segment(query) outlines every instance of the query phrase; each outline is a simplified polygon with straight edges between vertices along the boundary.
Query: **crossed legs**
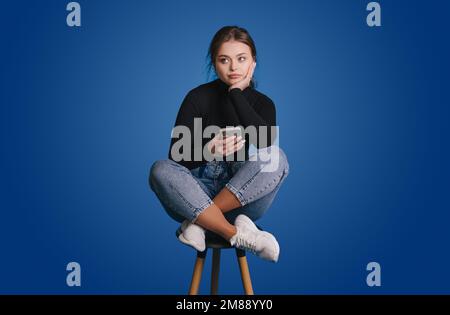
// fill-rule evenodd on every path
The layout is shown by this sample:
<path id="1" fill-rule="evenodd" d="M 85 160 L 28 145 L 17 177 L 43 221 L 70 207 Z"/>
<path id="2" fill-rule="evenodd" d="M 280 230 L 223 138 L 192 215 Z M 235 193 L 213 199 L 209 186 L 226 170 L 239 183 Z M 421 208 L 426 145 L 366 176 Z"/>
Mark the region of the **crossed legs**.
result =
<path id="1" fill-rule="evenodd" d="M 224 187 L 214 198 L 212 202 L 215 202 L 205 209 L 197 218 L 194 224 L 197 224 L 208 230 L 220 235 L 225 239 L 229 241 L 233 235 L 237 233 L 236 227 L 228 222 L 223 213 L 225 213 L 241 206 L 239 201 L 234 194 L 231 193 L 228 189 Z"/>

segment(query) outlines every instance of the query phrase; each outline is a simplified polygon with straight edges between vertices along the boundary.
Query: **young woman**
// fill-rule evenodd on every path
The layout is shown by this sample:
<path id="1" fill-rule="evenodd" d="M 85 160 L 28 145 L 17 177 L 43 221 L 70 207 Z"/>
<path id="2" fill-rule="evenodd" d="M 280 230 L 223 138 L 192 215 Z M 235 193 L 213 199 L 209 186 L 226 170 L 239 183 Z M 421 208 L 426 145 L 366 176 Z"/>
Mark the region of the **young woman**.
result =
<path id="1" fill-rule="evenodd" d="M 283 181 L 288 176 L 289 166 L 285 153 L 274 143 L 276 132 L 276 110 L 274 104 L 270 98 L 254 89 L 253 75 L 256 65 L 256 50 L 254 42 L 246 29 L 234 26 L 227 26 L 220 29 L 211 41 L 209 49 L 210 67 L 213 67 L 218 79 L 196 87 L 187 94 L 179 110 L 174 128 L 182 127 L 189 131 L 189 146 L 177 151 L 178 145 L 173 131 L 168 159 L 156 161 L 151 167 L 149 180 L 150 186 L 157 196 L 169 216 L 181 223 L 180 241 L 191 246 L 200 251 L 205 251 L 205 229 L 218 234 L 230 242 L 232 246 L 253 252 L 260 257 L 273 262 L 277 262 L 279 255 L 279 244 L 272 234 L 259 230 L 253 222 L 261 217 L 270 206 Z M 246 131 L 240 136 L 224 136 L 218 133 L 213 136 L 203 136 L 205 129 L 210 126 L 221 128 L 235 126 L 243 127 Z M 248 151 L 251 143 L 256 147 L 256 153 L 250 156 Z M 246 130 L 250 127 L 256 128 L 256 137 Z M 195 150 L 208 154 L 195 155 Z M 200 135 L 200 141 L 194 140 Z"/>

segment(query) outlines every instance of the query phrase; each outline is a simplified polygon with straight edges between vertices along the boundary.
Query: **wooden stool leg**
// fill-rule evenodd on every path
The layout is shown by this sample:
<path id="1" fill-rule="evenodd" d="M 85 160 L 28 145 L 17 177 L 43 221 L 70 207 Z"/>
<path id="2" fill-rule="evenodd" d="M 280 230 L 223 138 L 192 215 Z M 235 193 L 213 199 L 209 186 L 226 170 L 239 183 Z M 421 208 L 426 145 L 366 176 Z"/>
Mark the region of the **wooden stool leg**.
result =
<path id="1" fill-rule="evenodd" d="M 213 251 L 212 269 L 211 276 L 211 295 L 217 295 L 218 291 L 219 274 L 220 270 L 220 262 L 221 250 L 217 248 L 214 248 Z"/>
<path id="2" fill-rule="evenodd" d="M 205 259 L 207 251 L 206 249 L 204 252 L 201 252 L 197 251 L 197 256 L 195 264 L 192 278 L 188 295 L 197 295 L 198 293 L 200 283 L 204 264 Z"/>
<path id="3" fill-rule="evenodd" d="M 248 265 L 245 252 L 244 250 L 238 249 L 236 247 L 236 253 L 240 270 L 243 285 L 245 294 L 248 295 L 254 295 Z"/>

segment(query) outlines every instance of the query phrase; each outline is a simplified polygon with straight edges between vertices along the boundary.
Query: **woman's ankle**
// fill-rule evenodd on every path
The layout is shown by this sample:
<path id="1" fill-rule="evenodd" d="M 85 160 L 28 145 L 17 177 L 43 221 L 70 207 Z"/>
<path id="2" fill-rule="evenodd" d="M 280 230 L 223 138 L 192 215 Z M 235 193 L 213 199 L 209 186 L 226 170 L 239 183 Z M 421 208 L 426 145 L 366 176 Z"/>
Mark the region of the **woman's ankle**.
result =
<path id="1" fill-rule="evenodd" d="M 237 230 L 235 226 L 230 224 L 229 228 L 227 229 L 226 233 L 223 233 L 225 234 L 221 236 L 228 241 L 230 241 L 231 237 L 232 238 L 235 234 L 236 236 Z"/>

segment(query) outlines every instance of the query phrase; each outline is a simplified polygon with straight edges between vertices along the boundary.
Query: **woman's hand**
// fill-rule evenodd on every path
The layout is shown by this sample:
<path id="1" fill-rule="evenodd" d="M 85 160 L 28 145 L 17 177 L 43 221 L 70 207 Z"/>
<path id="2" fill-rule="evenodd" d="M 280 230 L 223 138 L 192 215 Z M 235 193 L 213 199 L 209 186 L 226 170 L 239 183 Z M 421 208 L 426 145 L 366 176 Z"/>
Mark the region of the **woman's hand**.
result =
<path id="1" fill-rule="evenodd" d="M 241 138 L 243 137 L 230 136 L 223 138 L 219 132 L 213 139 L 208 142 L 207 147 L 209 151 L 212 155 L 216 157 L 220 157 L 227 156 L 235 152 L 240 150 L 243 146 L 246 140 Z"/>
<path id="2" fill-rule="evenodd" d="M 229 87 L 228 91 L 231 91 L 231 89 L 238 88 L 242 90 L 243 90 L 249 86 L 254 73 L 254 71 L 256 67 L 256 62 L 253 62 L 253 63 L 249 68 L 248 72 L 245 77 L 241 80 L 235 83 Z"/>

